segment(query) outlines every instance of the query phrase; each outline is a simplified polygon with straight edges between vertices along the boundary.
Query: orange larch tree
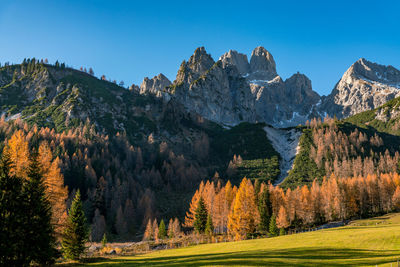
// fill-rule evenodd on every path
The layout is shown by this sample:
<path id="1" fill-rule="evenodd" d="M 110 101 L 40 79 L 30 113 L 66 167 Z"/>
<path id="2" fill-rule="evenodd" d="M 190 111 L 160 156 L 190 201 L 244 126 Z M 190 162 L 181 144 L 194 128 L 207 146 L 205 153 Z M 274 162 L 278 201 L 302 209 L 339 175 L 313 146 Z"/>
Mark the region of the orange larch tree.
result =
<path id="1" fill-rule="evenodd" d="M 250 180 L 244 178 L 241 183 L 235 198 L 231 212 L 228 219 L 228 233 L 232 236 L 237 240 L 240 240 L 246 238 L 247 234 L 254 232 L 259 221 L 259 215 L 257 207 L 255 200 L 254 188 Z"/>
<path id="2" fill-rule="evenodd" d="M 276 220 L 276 224 L 278 227 L 279 228 L 284 229 L 288 227 L 289 227 L 290 224 L 288 218 L 286 210 L 284 207 L 285 206 L 280 206 L 279 212 L 277 217 Z"/>
<path id="3" fill-rule="evenodd" d="M 29 154 L 30 156 L 29 148 L 29 144 L 25 137 L 25 136 L 22 130 L 17 130 L 11 137 L 8 141 L 4 149 L 4 152 L 9 154 L 11 162 L 13 163 L 9 174 L 19 176 L 17 177 L 27 178 L 27 172 L 29 164 Z"/>
<path id="4" fill-rule="evenodd" d="M 52 153 L 47 142 L 42 142 L 39 147 L 39 160 L 40 164 L 43 174 L 46 187 L 46 193 L 52 207 L 52 222 L 55 227 L 56 235 L 60 236 L 64 227 L 66 220 L 66 212 L 67 208 L 66 205 L 66 201 L 68 197 L 68 190 L 66 186 L 64 186 L 64 178 L 59 167 L 60 163 L 59 157 L 52 161 Z"/>

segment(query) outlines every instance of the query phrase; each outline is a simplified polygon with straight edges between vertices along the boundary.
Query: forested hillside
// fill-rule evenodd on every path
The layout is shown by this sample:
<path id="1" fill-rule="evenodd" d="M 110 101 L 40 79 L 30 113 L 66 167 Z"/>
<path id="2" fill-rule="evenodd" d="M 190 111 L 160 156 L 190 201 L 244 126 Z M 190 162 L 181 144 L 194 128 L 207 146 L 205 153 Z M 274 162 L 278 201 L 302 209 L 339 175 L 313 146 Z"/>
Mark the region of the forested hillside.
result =
<path id="1" fill-rule="evenodd" d="M 294 188 L 299 185 L 310 184 L 316 177 L 320 182 L 324 176 L 329 177 L 332 173 L 339 177 L 348 177 L 367 176 L 368 174 L 393 172 L 398 170 L 399 157 L 400 136 L 391 134 L 386 131 L 358 123 L 354 123 L 371 112 L 367 111 L 354 116 L 342 121 L 330 118 L 325 118 L 324 122 L 315 119 L 308 123 L 303 128 L 303 134 L 299 142 L 300 149 L 298 154 L 295 159 L 293 168 L 281 186 Z M 374 123 L 379 123 L 376 119 Z"/>
<path id="2" fill-rule="evenodd" d="M 57 161 L 68 192 L 68 206 L 78 188 L 81 192 L 86 216 L 92 227 L 92 240 L 100 240 L 105 232 L 115 239 L 133 239 L 142 234 L 148 218 L 177 217 L 182 220 L 192 194 L 201 181 L 214 176 L 216 180 L 226 181 L 228 178 L 238 183 L 244 175 L 253 179 L 274 180 L 279 174 L 279 156 L 272 147 L 263 130 L 263 124 L 241 124 L 228 130 L 195 114 L 188 113 L 173 101 L 166 103 L 152 96 L 143 96 L 103 79 L 99 80 L 90 73 L 75 70 L 58 63 L 51 65 L 32 59 L 17 65 L 10 65 L 0 68 L 0 97 L 3 113 L 0 123 L 1 149 L 14 137 L 16 145 L 27 144 L 25 154 L 29 154 L 41 145 L 49 146 L 52 159 Z"/>

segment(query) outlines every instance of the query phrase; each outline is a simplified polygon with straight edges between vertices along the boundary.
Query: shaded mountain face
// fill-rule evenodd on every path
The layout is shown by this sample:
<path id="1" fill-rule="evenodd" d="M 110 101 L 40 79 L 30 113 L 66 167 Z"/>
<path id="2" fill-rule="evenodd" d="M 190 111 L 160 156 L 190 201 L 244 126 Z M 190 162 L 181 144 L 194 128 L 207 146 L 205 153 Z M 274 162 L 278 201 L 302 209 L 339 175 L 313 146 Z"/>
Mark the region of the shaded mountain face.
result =
<path id="1" fill-rule="evenodd" d="M 184 106 L 188 110 L 196 113 L 210 120 L 226 125 L 235 125 L 241 122 L 266 122 L 274 126 L 283 127 L 296 125 L 310 118 L 314 113 L 314 107 L 320 99 L 319 95 L 312 90 L 311 81 L 303 74 L 296 74 L 285 81 L 277 74 L 275 61 L 272 55 L 263 47 L 258 47 L 253 50 L 249 61 L 246 55 L 231 50 L 223 55 L 215 62 L 202 46 L 201 48 L 197 48 L 189 60 L 182 63 L 175 80 L 171 86 L 166 85 L 155 90 L 153 84 L 157 82 L 157 77 L 153 78 L 151 83 L 145 80 L 140 89 L 141 94 L 153 94 L 168 100 L 172 97 Z"/>
<path id="2" fill-rule="evenodd" d="M 335 115 L 339 118 L 344 118 L 361 112 L 379 107 L 388 101 L 400 95 L 400 71 L 391 66 L 386 66 L 373 63 L 363 58 L 361 58 L 352 65 L 344 74 L 340 80 L 333 89 L 332 93 L 325 98 L 321 106 L 321 110 L 331 115 Z"/>

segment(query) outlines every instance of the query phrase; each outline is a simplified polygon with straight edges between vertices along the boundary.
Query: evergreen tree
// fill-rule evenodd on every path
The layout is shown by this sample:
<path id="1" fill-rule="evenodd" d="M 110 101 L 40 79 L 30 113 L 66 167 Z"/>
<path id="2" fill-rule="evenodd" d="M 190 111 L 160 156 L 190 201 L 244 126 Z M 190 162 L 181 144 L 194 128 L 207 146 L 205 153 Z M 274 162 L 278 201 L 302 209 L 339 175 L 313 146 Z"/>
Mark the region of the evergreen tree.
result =
<path id="1" fill-rule="evenodd" d="M 0 266 L 27 266 L 29 263 L 29 258 L 24 254 L 28 252 L 24 251 L 25 227 L 27 227 L 24 203 L 22 193 L 22 179 L 10 175 L 11 162 L 7 153 L 4 153 L 2 159 L 0 167 L 0 241 Z"/>
<path id="2" fill-rule="evenodd" d="M 208 235 L 212 235 L 214 232 L 214 227 L 212 219 L 213 218 L 209 215 L 211 214 L 208 214 L 207 219 L 207 221 L 205 229 L 205 233 Z"/>
<path id="3" fill-rule="evenodd" d="M 11 171 L 11 162 L 9 154 L 5 151 L 0 167 L 0 240 L 8 242 L 0 242 L 0 266 L 27 266 L 33 263 L 41 265 L 49 265 L 53 263 L 57 252 L 55 246 L 54 232 L 51 223 L 51 208 L 45 194 L 45 187 L 43 183 L 43 177 L 39 167 L 36 154 L 31 159 L 28 167 L 27 174 L 28 179 L 10 175 Z"/>
<path id="4" fill-rule="evenodd" d="M 165 224 L 163 219 L 161 219 L 159 226 L 159 230 L 158 235 L 159 239 L 163 239 L 167 236 L 167 232 Z"/>
<path id="5" fill-rule="evenodd" d="M 199 233 L 204 233 L 206 226 L 207 222 L 207 218 L 208 214 L 204 201 L 202 197 L 200 197 L 195 214 L 194 227 L 195 231 Z"/>
<path id="6" fill-rule="evenodd" d="M 281 236 L 286 235 L 286 232 L 284 228 L 280 228 L 279 235 Z"/>
<path id="7" fill-rule="evenodd" d="M 102 247 L 102 248 L 106 247 L 107 243 L 107 239 L 106 234 L 105 232 L 101 241 Z"/>
<path id="8" fill-rule="evenodd" d="M 271 207 L 270 197 L 269 190 L 266 186 L 263 191 L 260 194 L 258 201 L 258 208 L 260 216 L 259 230 L 263 232 L 267 232 L 268 230 L 270 221 L 271 213 L 272 208 Z"/>
<path id="9" fill-rule="evenodd" d="M 86 224 L 86 218 L 84 213 L 82 204 L 80 191 L 78 190 L 75 196 L 70 209 L 68 215 L 67 223 L 64 232 L 62 244 L 64 255 L 67 258 L 76 260 L 79 259 L 86 249 L 85 244 L 88 238 L 88 230 Z"/>
<path id="10" fill-rule="evenodd" d="M 46 195 L 46 193 L 43 176 L 38 159 L 37 153 L 34 153 L 31 157 L 27 174 L 28 178 L 25 184 L 23 192 L 27 204 L 25 213 L 28 217 L 27 235 L 24 241 L 26 250 L 30 252 L 30 261 L 38 263 L 41 265 L 49 265 L 53 263 L 56 255 L 54 229 L 51 223 L 52 216 L 50 203 Z"/>
<path id="11" fill-rule="evenodd" d="M 278 234 L 278 228 L 276 224 L 276 216 L 273 214 L 271 218 L 269 228 L 269 232 L 271 236 L 277 236 Z"/>

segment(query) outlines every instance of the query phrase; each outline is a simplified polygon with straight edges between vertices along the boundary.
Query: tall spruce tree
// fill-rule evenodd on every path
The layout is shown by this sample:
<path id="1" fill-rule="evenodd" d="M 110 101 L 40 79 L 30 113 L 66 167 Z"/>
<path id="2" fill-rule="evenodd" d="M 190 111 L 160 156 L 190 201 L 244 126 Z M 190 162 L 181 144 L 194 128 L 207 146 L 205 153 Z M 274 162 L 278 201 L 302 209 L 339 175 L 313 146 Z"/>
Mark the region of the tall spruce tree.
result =
<path id="1" fill-rule="evenodd" d="M 206 228 L 208 212 L 203 199 L 204 198 L 200 197 L 195 213 L 194 228 L 197 233 L 204 233 Z"/>
<path id="2" fill-rule="evenodd" d="M 51 223 L 51 207 L 46 197 L 43 177 L 39 167 L 36 154 L 31 157 L 27 173 L 27 179 L 9 175 L 11 172 L 11 161 L 8 153 L 4 152 L 0 166 L 0 240 L 7 240 L 7 242 L 0 242 L 0 266 L 27 266 L 31 264 L 48 265 L 52 264 L 57 253 L 55 246 L 54 232 Z"/>
<path id="3" fill-rule="evenodd" d="M 210 235 L 212 235 L 214 232 L 214 227 L 211 215 L 209 214 L 208 213 L 207 220 L 207 221 L 205 229 L 205 234 Z"/>
<path id="4" fill-rule="evenodd" d="M 270 199 L 269 189 L 266 186 L 261 193 L 258 199 L 258 208 L 260 216 L 260 220 L 259 225 L 258 227 L 261 232 L 266 232 L 268 231 L 272 210 Z"/>
<path id="5" fill-rule="evenodd" d="M 165 224 L 163 219 L 161 219 L 159 226 L 159 230 L 158 235 L 159 239 L 163 239 L 167 236 L 167 232 Z"/>
<path id="6" fill-rule="evenodd" d="M 276 216 L 273 214 L 271 218 L 269 228 L 269 232 L 271 236 L 277 236 L 278 234 L 278 228 L 276 224 Z"/>
<path id="7" fill-rule="evenodd" d="M 38 160 L 38 153 L 33 153 L 30 158 L 30 164 L 27 172 L 28 178 L 25 183 L 23 193 L 23 197 L 27 203 L 25 213 L 28 217 L 27 226 L 27 234 L 24 241 L 25 249 L 29 251 L 30 261 L 43 265 L 49 265 L 53 263 L 57 253 L 53 224 L 52 226 L 51 222 L 52 216 L 50 203 L 46 195 L 46 191 L 42 172 Z"/>
<path id="8" fill-rule="evenodd" d="M 24 245 L 26 221 L 27 218 L 24 212 L 25 210 L 24 203 L 22 195 L 23 187 L 22 178 L 14 177 L 10 175 L 11 162 L 8 153 L 4 153 L 0 165 L 0 241 L 0 266 L 25 266 L 29 265 L 29 258 L 25 256 Z"/>
<path id="9" fill-rule="evenodd" d="M 85 243 L 87 242 L 89 233 L 86 223 L 86 218 L 84 213 L 82 204 L 80 191 L 78 190 L 75 196 L 68 214 L 67 224 L 64 231 L 62 245 L 65 258 L 71 259 L 78 260 L 86 250 Z"/>

